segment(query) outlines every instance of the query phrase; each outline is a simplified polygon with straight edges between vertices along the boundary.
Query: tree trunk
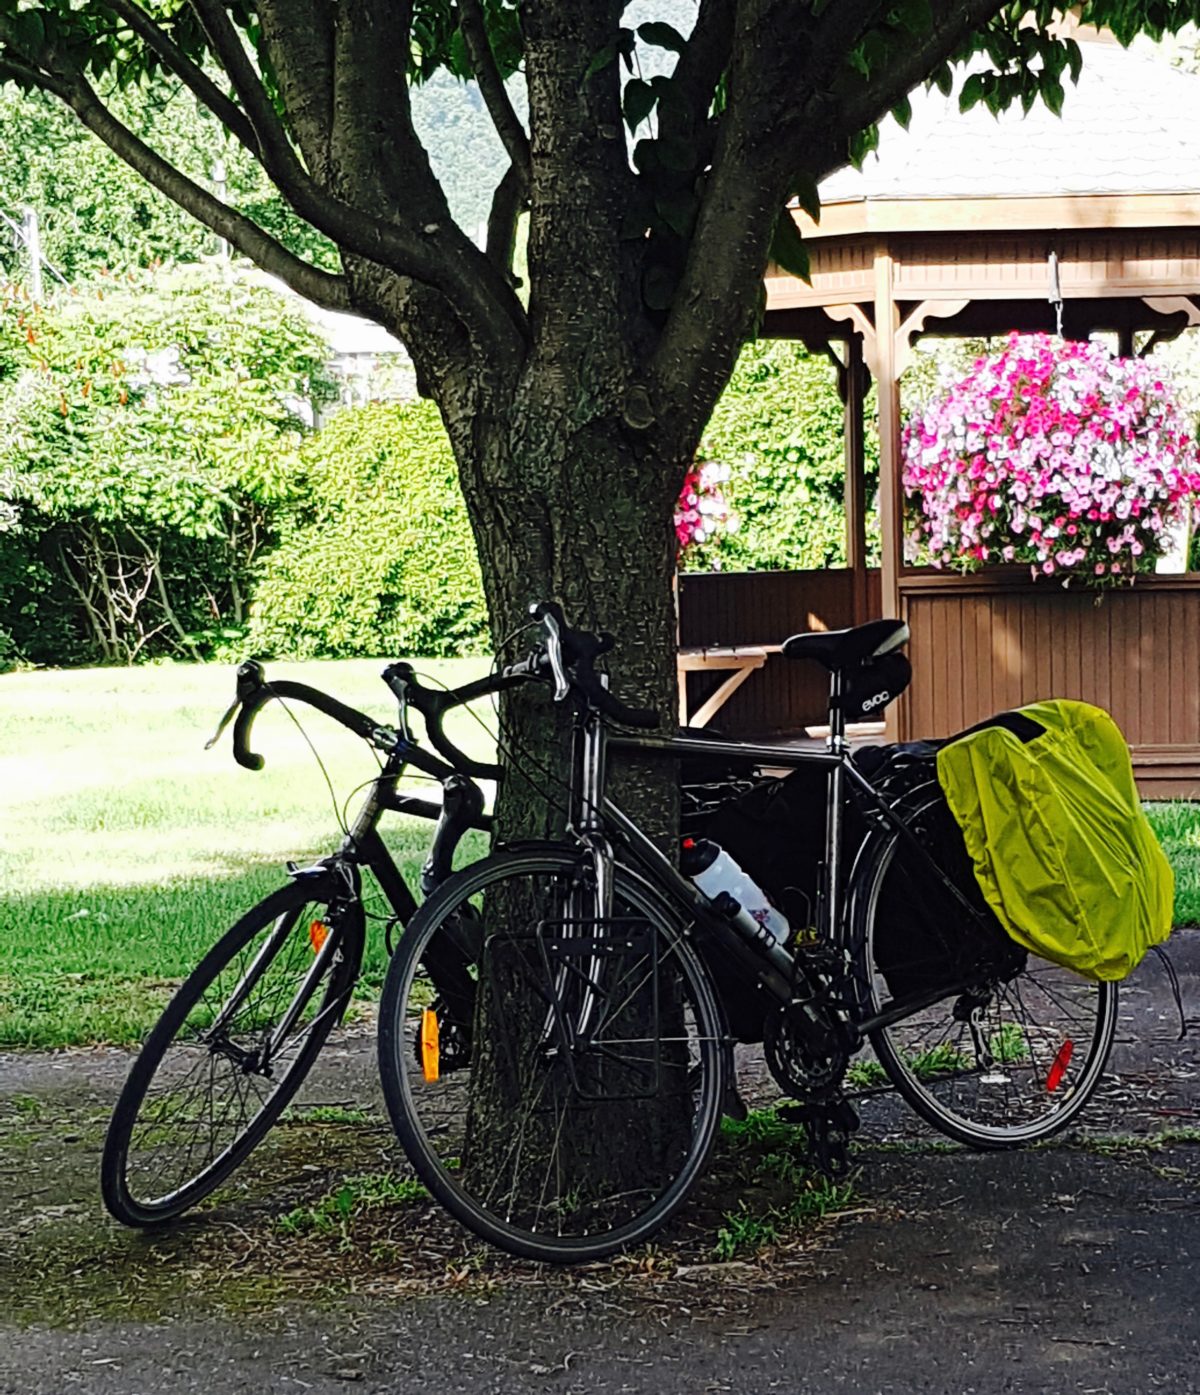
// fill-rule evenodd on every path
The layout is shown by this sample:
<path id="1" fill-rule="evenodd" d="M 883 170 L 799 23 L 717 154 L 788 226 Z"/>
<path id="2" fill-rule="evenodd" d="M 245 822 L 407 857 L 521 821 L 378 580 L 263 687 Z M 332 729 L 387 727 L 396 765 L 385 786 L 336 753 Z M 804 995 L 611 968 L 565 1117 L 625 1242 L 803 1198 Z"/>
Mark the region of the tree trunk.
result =
<path id="1" fill-rule="evenodd" d="M 612 633 L 616 642 L 607 660 L 612 690 L 625 703 L 658 709 L 665 729 L 673 728 L 676 699 L 673 507 L 683 469 L 663 460 L 619 419 L 582 421 L 546 408 L 517 410 L 484 437 L 482 455 L 462 461 L 497 646 L 528 623 L 531 602 L 558 600 L 571 626 Z M 606 1097 L 587 1076 L 602 1062 L 585 1052 L 576 1062 L 584 1097 L 567 1080 L 534 1072 L 547 1017 L 536 974 L 529 973 L 531 927 L 543 921 L 559 925 L 557 935 L 590 936 L 596 927 L 562 921 L 562 905 L 529 905 L 535 888 L 493 890 L 484 909 L 488 933 L 476 1019 L 469 1149 L 462 1165 L 482 1183 L 511 1152 L 514 1121 L 520 1119 L 524 1146 L 553 1158 L 565 1191 L 578 1198 L 658 1193 L 687 1149 L 694 1107 L 679 1071 L 666 1070 L 667 1085 L 651 1100 Z M 552 705 L 548 688 L 530 685 L 509 695 L 502 709 L 502 756 L 505 772 L 497 804 L 499 835 L 503 840 L 562 836 L 569 774 L 570 705 Z M 608 786 L 623 808 L 669 852 L 679 824 L 674 761 L 613 755 Z M 681 1037 L 671 973 L 649 975 L 624 1011 L 630 1035 Z M 518 658 L 541 637 L 530 632 L 514 642 L 503 658 Z M 539 1109 L 517 1099 L 522 1089 L 537 1095 Z M 555 1094 L 556 1108 L 546 1105 L 545 1091 Z"/>
<path id="2" fill-rule="evenodd" d="M 673 509 L 684 466 L 666 463 L 619 419 L 578 422 L 532 406 L 517 410 L 483 438 L 479 455 L 463 460 L 461 435 L 451 423 L 480 557 L 496 646 L 528 624 L 531 602 L 558 600 L 572 627 L 611 632 L 616 640 L 607 662 L 613 692 L 626 704 L 656 708 L 669 731 L 677 711 L 675 614 L 671 586 L 674 564 Z M 501 836 L 542 836 L 562 826 L 547 815 L 546 799 L 518 774 L 521 767 L 566 776 L 568 712 L 552 714 L 545 690 L 520 690 L 502 709 L 506 750 L 518 753 L 517 768 L 506 781 L 499 805 Z M 636 771 L 623 769 L 632 762 L 613 762 L 614 787 L 624 807 L 656 837 L 669 839 L 675 827 L 674 802 L 664 783 L 675 774 L 667 762 L 638 758 Z M 520 657 L 535 639 L 529 634 L 513 642 L 505 658 Z"/>

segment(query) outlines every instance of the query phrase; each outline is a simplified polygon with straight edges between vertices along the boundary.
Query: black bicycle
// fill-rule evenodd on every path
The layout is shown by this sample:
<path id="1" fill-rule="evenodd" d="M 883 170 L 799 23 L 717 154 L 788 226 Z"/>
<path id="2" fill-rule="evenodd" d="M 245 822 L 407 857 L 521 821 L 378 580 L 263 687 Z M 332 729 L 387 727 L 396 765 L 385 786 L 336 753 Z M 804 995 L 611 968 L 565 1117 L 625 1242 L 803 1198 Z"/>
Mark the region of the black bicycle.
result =
<path id="1" fill-rule="evenodd" d="M 556 700 L 574 704 L 574 741 L 567 836 L 561 841 L 508 846 L 450 876 L 415 914 L 387 970 L 378 1023 L 381 1077 L 392 1122 L 413 1166 L 435 1197 L 476 1234 L 520 1256 L 566 1262 L 599 1258 L 649 1238 L 683 1203 L 705 1165 L 723 1111 L 735 1109 L 733 1049 L 737 1039 L 762 1039 L 767 1066 L 806 1127 L 815 1158 L 829 1169 L 840 1165 L 857 1115 L 844 1087 L 852 1057 L 869 1043 L 875 1052 L 858 1073 L 885 1079 L 934 1126 L 973 1148 L 1007 1148 L 1047 1138 L 1076 1117 L 1097 1086 L 1114 1037 L 1116 986 L 1092 982 L 1030 955 L 1005 936 L 961 865 L 962 847 L 928 760 L 901 749 L 852 756 L 844 732 L 852 694 L 859 710 L 881 710 L 908 681 L 893 665 L 908 626 L 886 619 L 843 632 L 797 635 L 783 647 L 788 658 L 815 660 L 830 672 L 829 737 L 824 750 L 611 733 L 611 725 L 650 729 L 658 717 L 615 700 L 594 665 L 612 639 L 569 628 L 556 605 L 533 608 L 544 635 L 536 652 L 492 681 L 551 681 Z M 783 942 L 727 895 L 705 896 L 606 794 L 607 756 L 612 748 L 820 775 L 825 788 L 823 845 L 810 918 L 796 916 Z M 445 992 L 445 964 L 457 965 L 454 993 Z"/>
<path id="2" fill-rule="evenodd" d="M 145 1227 L 175 1219 L 218 1187 L 262 1140 L 299 1088 L 334 1027 L 342 1020 L 359 974 L 367 934 L 362 873 L 370 872 L 390 907 L 389 929 L 410 923 L 418 903 L 379 834 L 380 819 L 389 811 L 436 820 L 429 857 L 421 876 L 423 895 L 448 878 L 461 839 L 469 828 L 490 829 L 477 779 L 495 779 L 498 767 L 471 759 L 446 738 L 441 725 L 447 712 L 521 679 L 516 673 L 441 692 L 422 685 L 409 664 L 392 664 L 382 674 L 400 704 L 398 726 L 387 726 L 308 685 L 287 681 L 268 682 L 259 663 L 240 667 L 236 699 L 219 725 L 210 747 L 234 717 L 233 748 L 239 764 L 257 771 L 264 763 L 249 747 L 250 730 L 259 711 L 272 699 L 309 704 L 362 738 L 383 757 L 379 774 L 366 788 L 361 806 L 337 851 L 310 866 L 289 865 L 287 882 L 240 918 L 213 947 L 174 995 L 137 1056 L 110 1120 L 101 1165 L 102 1195 L 110 1214 L 127 1225 Z M 441 804 L 403 793 L 398 785 L 411 768 L 442 782 Z M 427 737 L 442 760 L 419 748 L 407 722 L 410 707 L 423 715 Z M 445 986 L 451 998 L 471 952 L 468 946 L 448 962 Z"/>

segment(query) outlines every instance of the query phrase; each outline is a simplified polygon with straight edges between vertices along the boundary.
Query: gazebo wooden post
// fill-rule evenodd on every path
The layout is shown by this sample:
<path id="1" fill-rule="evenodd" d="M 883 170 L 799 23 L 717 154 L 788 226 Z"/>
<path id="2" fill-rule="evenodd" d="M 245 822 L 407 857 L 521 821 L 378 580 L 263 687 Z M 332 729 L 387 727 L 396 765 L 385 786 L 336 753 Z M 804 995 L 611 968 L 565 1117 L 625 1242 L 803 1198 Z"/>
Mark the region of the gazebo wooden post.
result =
<path id="1" fill-rule="evenodd" d="M 844 499 L 846 522 L 846 563 L 853 573 L 853 612 L 856 625 L 868 619 L 866 522 L 865 441 L 864 405 L 869 381 L 864 358 L 862 336 L 852 332 L 847 335 L 844 377 L 844 443 L 845 465 Z"/>
<path id="2" fill-rule="evenodd" d="M 880 447 L 880 518 L 883 615 L 891 617 L 899 613 L 899 570 L 902 558 L 900 468 L 900 404 L 896 354 L 896 337 L 899 326 L 899 316 L 893 293 L 893 261 L 884 243 L 876 251 L 874 263 L 875 281 L 874 315 L 875 325 L 875 372 L 877 392 Z"/>
<path id="3" fill-rule="evenodd" d="M 886 243 L 879 243 L 874 258 L 875 373 L 877 393 L 880 451 L 879 505 L 881 548 L 881 614 L 886 617 L 900 617 L 900 570 L 903 544 L 900 468 L 900 403 L 896 351 L 899 316 L 894 296 L 893 261 Z M 899 731 L 897 705 L 888 707 L 885 718 L 887 740 L 897 740 Z"/>

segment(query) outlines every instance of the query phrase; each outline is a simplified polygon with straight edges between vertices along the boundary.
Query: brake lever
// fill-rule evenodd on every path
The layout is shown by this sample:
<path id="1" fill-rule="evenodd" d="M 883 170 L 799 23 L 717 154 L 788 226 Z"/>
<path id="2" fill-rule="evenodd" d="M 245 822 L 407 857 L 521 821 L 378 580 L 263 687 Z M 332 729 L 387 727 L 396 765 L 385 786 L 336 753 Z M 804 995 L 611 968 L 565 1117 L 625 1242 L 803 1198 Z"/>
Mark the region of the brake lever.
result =
<path id="1" fill-rule="evenodd" d="M 210 750 L 217 744 L 226 728 L 232 720 L 242 705 L 241 698 L 237 697 L 221 718 L 212 736 L 204 745 L 204 750 Z"/>
<path id="2" fill-rule="evenodd" d="M 236 696 L 232 703 L 222 716 L 213 735 L 205 744 L 204 749 L 209 751 L 216 745 L 224 731 L 248 697 L 264 684 L 265 677 L 262 665 L 256 661 L 252 660 L 243 663 L 237 670 Z"/>
<path id="3" fill-rule="evenodd" d="M 554 701 L 563 701 L 570 693 L 570 684 L 566 674 L 562 650 L 561 631 L 557 618 L 547 610 L 543 610 L 539 617 L 547 636 L 547 654 L 555 684 Z M 536 605 L 530 609 L 536 615 L 540 607 Z"/>

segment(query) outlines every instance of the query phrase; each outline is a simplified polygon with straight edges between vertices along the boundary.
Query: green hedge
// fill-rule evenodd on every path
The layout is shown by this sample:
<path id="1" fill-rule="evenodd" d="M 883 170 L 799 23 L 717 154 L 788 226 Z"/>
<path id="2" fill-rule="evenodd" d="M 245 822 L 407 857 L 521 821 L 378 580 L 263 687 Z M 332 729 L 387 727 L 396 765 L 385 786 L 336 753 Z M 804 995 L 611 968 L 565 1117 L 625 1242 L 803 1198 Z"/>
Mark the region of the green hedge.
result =
<path id="1" fill-rule="evenodd" d="M 279 546 L 264 560 L 255 590 L 250 637 L 256 652 L 291 657 L 406 655 L 445 656 L 479 651 L 486 647 L 486 619 L 479 570 L 453 457 L 436 409 L 429 403 L 374 405 L 342 412 L 302 447 L 300 494 L 306 501 L 283 527 Z"/>
<path id="2" fill-rule="evenodd" d="M 290 500 L 304 425 L 299 404 L 328 401 L 324 342 L 294 304 L 262 286 L 194 267 L 166 273 L 105 279 L 36 307 L 15 287 L 0 287 L 0 614 L 8 640 L 0 645 L 0 664 L 19 658 L 38 664 L 121 662 L 164 656 L 199 658 L 227 652 L 244 637 L 244 604 L 255 555 L 273 542 L 276 516 Z"/>
<path id="3" fill-rule="evenodd" d="M 687 555 L 685 566 L 692 570 L 718 566 L 727 570 L 808 569 L 845 564 L 843 409 L 832 363 L 791 341 L 767 340 L 747 345 L 705 432 L 703 456 L 729 465 L 731 477 L 723 491 L 739 527 Z M 877 444 L 873 433 L 874 393 L 867 403 L 867 497 L 872 502 L 877 480 Z M 875 521 L 868 516 L 869 536 Z"/>

